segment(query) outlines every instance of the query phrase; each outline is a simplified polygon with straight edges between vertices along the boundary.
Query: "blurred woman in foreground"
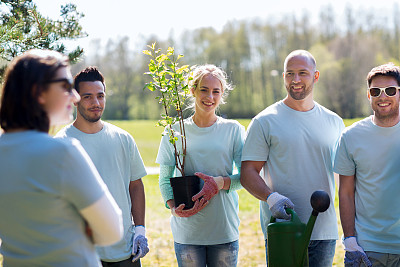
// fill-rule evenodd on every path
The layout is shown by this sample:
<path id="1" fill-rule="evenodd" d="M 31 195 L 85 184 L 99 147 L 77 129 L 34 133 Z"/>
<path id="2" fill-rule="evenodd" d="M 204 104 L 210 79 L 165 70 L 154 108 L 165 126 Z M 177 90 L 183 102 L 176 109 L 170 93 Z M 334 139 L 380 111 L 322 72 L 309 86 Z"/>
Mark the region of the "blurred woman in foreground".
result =
<path id="1" fill-rule="evenodd" d="M 4 266 L 101 266 L 93 244 L 108 245 L 119 240 L 122 235 L 121 212 L 115 202 L 90 159 L 77 140 L 70 140 L 53 139 L 48 133 L 50 126 L 68 123 L 72 118 L 73 104 L 79 100 L 79 96 L 72 86 L 72 78 L 67 58 L 57 52 L 45 50 L 31 50 L 12 60 L 7 69 L 1 95 L 0 124 L 4 132 L 0 137 L 0 237 L 2 241 L 0 252 L 3 256 Z"/>

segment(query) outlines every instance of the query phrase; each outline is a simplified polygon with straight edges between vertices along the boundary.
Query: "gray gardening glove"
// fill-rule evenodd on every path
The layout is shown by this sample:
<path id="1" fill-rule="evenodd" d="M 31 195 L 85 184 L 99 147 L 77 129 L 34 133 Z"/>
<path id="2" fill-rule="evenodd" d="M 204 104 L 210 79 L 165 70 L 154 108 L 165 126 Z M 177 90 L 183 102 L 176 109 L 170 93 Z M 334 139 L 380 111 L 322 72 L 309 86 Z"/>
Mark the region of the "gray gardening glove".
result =
<path id="1" fill-rule="evenodd" d="M 144 257 L 149 251 L 147 240 L 145 236 L 145 227 L 140 225 L 135 227 L 135 233 L 133 238 L 133 242 L 132 255 L 133 255 L 132 262 L 134 262 L 140 258 Z"/>
<path id="2" fill-rule="evenodd" d="M 291 200 L 284 196 L 276 192 L 274 192 L 269 195 L 266 200 L 269 206 L 269 208 L 273 217 L 279 219 L 284 219 L 289 220 L 292 216 L 286 212 L 285 208 L 287 208 L 294 209 L 294 205 L 291 201 Z"/>
<path id="3" fill-rule="evenodd" d="M 365 266 L 371 267 L 372 265 L 366 254 L 363 249 L 359 246 L 357 242 L 356 237 L 352 236 L 346 238 L 342 241 L 346 252 L 344 262 L 346 267 L 355 267 L 362 266 L 361 263 L 365 263 Z"/>

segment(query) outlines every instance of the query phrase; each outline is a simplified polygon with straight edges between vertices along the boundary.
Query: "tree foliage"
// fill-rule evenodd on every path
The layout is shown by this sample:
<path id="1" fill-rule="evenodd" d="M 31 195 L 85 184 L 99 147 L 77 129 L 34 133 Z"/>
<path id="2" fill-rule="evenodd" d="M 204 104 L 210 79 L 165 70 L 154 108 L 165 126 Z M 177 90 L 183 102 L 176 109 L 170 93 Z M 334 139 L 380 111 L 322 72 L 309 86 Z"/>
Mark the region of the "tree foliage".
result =
<path id="1" fill-rule="evenodd" d="M 152 96 L 141 89 L 148 80 L 143 75 L 147 67 L 148 63 L 141 51 L 146 49 L 146 44 L 156 42 L 163 50 L 172 45 L 184 55 L 182 64 L 195 65 L 210 63 L 222 67 L 227 73 L 235 87 L 228 98 L 226 105 L 221 106 L 220 115 L 232 118 L 250 118 L 268 106 L 285 97 L 286 93 L 282 77 L 284 59 L 294 49 L 306 49 L 315 56 L 321 76 L 314 88 L 315 100 L 345 118 L 363 117 L 371 113 L 366 94 L 366 75 L 373 67 L 391 61 L 400 66 L 400 8 L 397 4 L 391 10 L 380 13 L 375 10 L 353 10 L 349 5 L 344 11 L 344 16 L 341 20 L 334 11 L 330 5 L 321 8 L 318 22 L 312 22 L 307 11 L 300 15 L 288 14 L 277 20 L 259 19 L 228 22 L 220 32 L 212 28 L 202 28 L 184 32 L 180 37 L 161 40 L 154 36 L 143 37 L 141 47 L 133 51 L 128 49 L 116 50 L 117 44 L 111 48 L 107 45 L 104 54 L 97 53 L 95 61 L 101 69 L 107 70 L 112 66 L 119 71 L 104 73 L 113 93 L 108 99 L 108 108 L 111 112 L 106 114 L 108 119 L 157 119 L 162 111 L 157 104 L 152 101 Z M 111 104 L 113 99 L 125 99 L 124 105 L 128 108 L 127 117 L 120 117 L 121 104 Z M 129 90 L 129 97 L 118 97 L 120 89 Z M 124 53 L 122 57 L 130 61 L 113 58 L 109 54 Z M 130 72 L 129 79 L 120 75 L 123 71 Z M 116 84 L 122 82 L 125 80 L 124 86 Z M 126 42 L 125 38 L 116 42 Z M 86 64 L 92 64 L 88 58 Z"/>
<path id="2" fill-rule="evenodd" d="M 75 5 L 69 4 L 61 6 L 60 15 L 58 19 L 54 20 L 44 17 L 37 11 L 37 7 L 32 0 L 1 0 L 0 8 L 0 56 L 4 61 L 9 61 L 16 56 L 27 50 L 34 48 L 48 49 L 55 50 L 64 54 L 68 53 L 65 46 L 62 42 L 65 40 L 78 38 L 86 36 L 79 21 L 84 15 L 78 12 Z M 73 63 L 82 55 L 83 49 L 78 46 L 72 51 L 67 54 Z"/>
<path id="3" fill-rule="evenodd" d="M 179 61 L 183 57 L 182 53 L 177 56 L 173 47 L 169 47 L 165 53 L 162 53 L 162 49 L 156 48 L 156 43 L 148 45 L 148 49 L 142 52 L 150 58 L 148 66 L 148 70 L 145 74 L 151 77 L 151 81 L 147 83 L 144 88 L 156 93 L 156 98 L 164 111 L 157 125 L 167 129 L 165 134 L 169 136 L 169 142 L 173 145 L 176 165 L 182 176 L 185 176 L 184 165 L 185 167 L 186 145 L 186 141 L 184 120 L 183 111 L 185 101 L 190 94 L 188 85 L 188 81 L 192 79 L 190 75 L 190 67 L 187 65 L 180 66 Z M 179 131 L 174 130 L 172 127 L 176 122 L 179 127 Z M 181 142 L 182 151 L 177 149 L 177 142 Z M 176 115 L 172 115 L 170 111 L 171 107 L 175 111 Z"/>

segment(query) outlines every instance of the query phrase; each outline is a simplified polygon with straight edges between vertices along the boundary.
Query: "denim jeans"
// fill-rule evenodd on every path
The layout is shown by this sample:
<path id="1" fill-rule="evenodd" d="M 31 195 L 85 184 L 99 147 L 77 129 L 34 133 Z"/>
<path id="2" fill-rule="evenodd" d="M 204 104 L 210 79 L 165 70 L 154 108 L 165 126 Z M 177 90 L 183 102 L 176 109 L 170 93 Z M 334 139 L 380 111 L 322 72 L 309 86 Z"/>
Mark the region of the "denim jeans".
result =
<path id="1" fill-rule="evenodd" d="M 239 248 L 239 244 L 238 240 L 232 242 L 224 244 L 212 245 L 192 245 L 182 244 L 174 242 L 175 252 L 178 264 L 179 267 L 222 267 L 227 266 L 225 267 L 237 266 L 238 254 Z"/>
<path id="2" fill-rule="evenodd" d="M 333 265 L 333 261 L 335 253 L 336 244 L 336 240 L 311 240 L 308 247 L 309 261 L 309 266 L 312 267 L 330 267 Z"/>
<path id="3" fill-rule="evenodd" d="M 367 251 L 365 252 L 373 267 L 396 267 L 400 266 L 400 254 L 379 253 L 377 252 Z M 365 267 L 366 265 L 365 264 L 360 257 L 356 257 L 354 254 L 347 252 L 345 254 L 345 267 L 358 266 Z"/>
<path id="4" fill-rule="evenodd" d="M 336 240 L 312 240 L 309 244 L 308 249 L 309 263 L 309 267 L 331 267 L 333 264 L 333 260 L 335 252 L 336 242 Z M 266 261 L 268 265 L 267 244 L 267 240 L 265 240 L 266 256 Z"/>

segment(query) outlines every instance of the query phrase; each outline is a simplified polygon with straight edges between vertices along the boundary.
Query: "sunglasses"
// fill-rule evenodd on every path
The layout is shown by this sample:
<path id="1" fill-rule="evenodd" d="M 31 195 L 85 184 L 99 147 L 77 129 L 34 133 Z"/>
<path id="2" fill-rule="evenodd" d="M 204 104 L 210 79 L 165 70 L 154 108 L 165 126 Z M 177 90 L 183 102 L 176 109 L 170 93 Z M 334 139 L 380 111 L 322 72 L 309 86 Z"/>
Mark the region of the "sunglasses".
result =
<path id="1" fill-rule="evenodd" d="M 44 82 L 46 83 L 46 84 L 62 82 L 66 83 L 68 86 L 66 88 L 67 92 L 71 93 L 73 88 L 73 79 L 71 78 L 59 78 L 61 79 L 56 79 Z"/>
<path id="2" fill-rule="evenodd" d="M 388 87 L 382 88 L 376 87 L 372 87 L 368 89 L 371 96 L 374 97 L 379 97 L 381 94 L 383 90 L 386 95 L 386 96 L 391 97 L 396 95 L 398 89 L 399 91 L 400 87 L 394 86 L 390 86 Z"/>

